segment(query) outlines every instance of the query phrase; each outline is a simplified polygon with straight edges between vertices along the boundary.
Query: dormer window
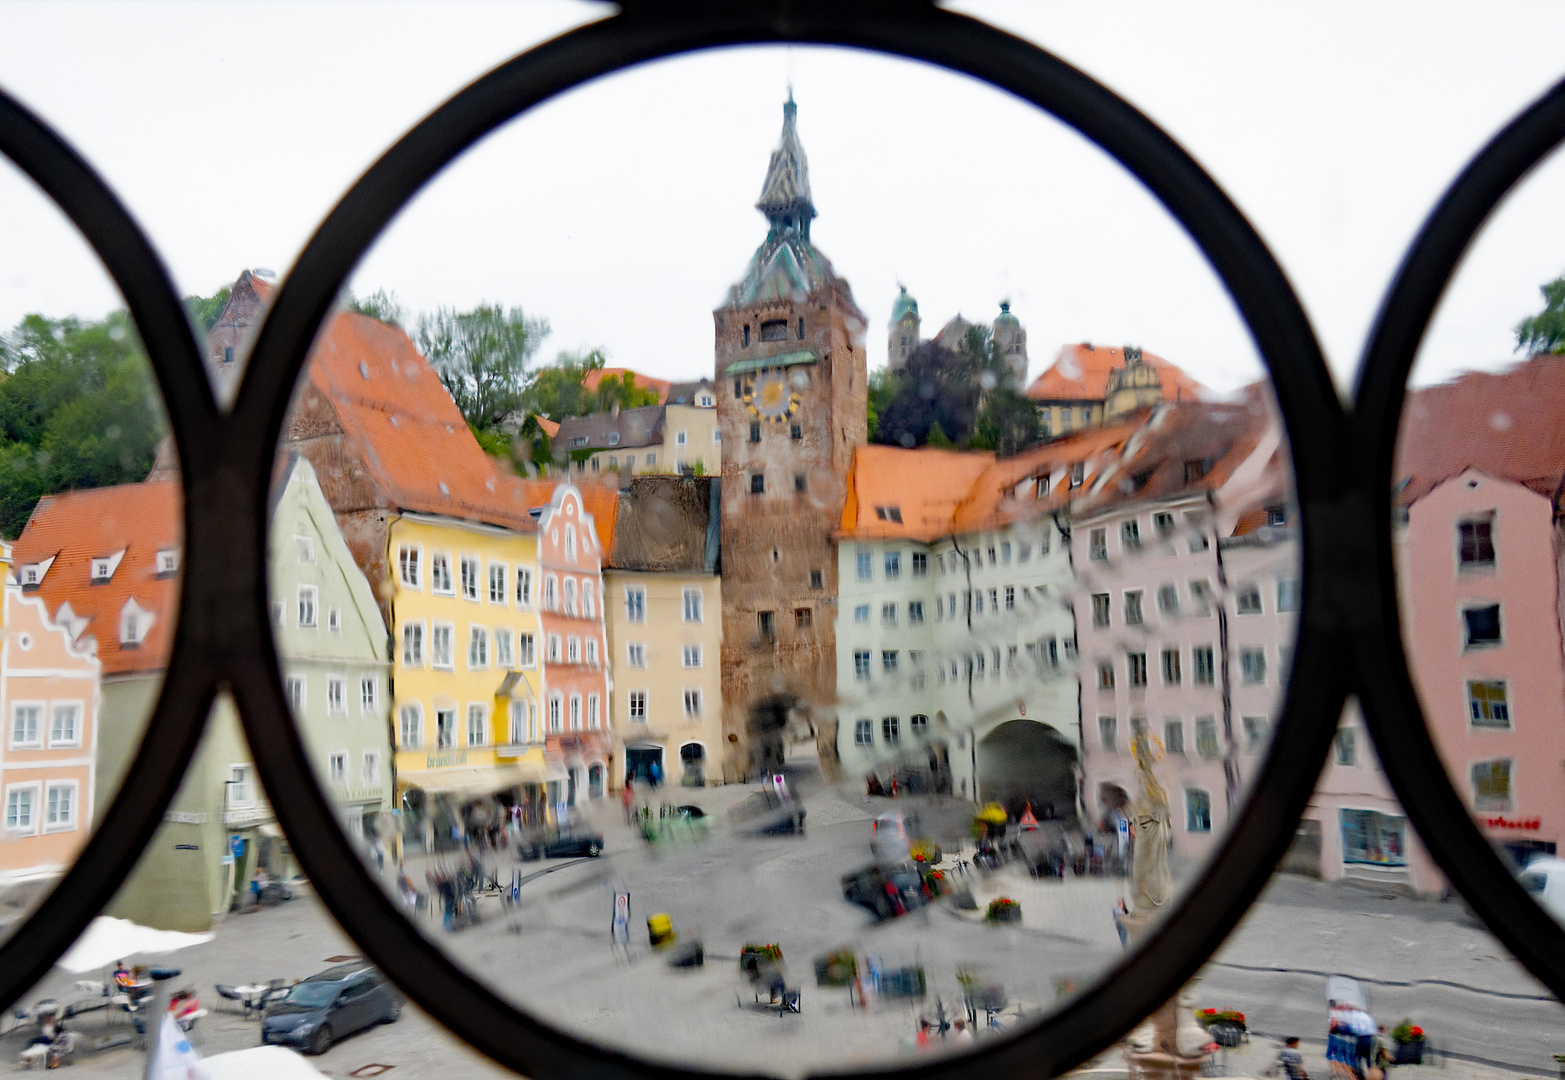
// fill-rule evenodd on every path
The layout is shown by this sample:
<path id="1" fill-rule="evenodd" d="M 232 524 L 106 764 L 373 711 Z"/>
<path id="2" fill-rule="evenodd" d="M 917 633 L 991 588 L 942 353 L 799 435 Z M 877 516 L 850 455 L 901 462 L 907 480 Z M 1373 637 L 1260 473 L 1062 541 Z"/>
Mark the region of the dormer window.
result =
<path id="1" fill-rule="evenodd" d="M 156 618 L 155 613 L 139 606 L 135 599 L 131 598 L 127 600 L 120 613 L 120 644 L 122 648 L 137 648 L 145 639 Z"/>
<path id="2" fill-rule="evenodd" d="M 24 587 L 35 587 L 39 584 L 40 578 L 40 571 L 38 565 L 28 565 L 22 568 L 22 583 Z"/>
<path id="3" fill-rule="evenodd" d="M 616 431 L 617 432 L 611 432 L 608 437 L 608 443 L 612 446 L 618 445 L 620 441 L 620 433 Z"/>
<path id="4" fill-rule="evenodd" d="M 124 554 L 124 548 L 111 556 L 95 557 L 90 560 L 90 580 L 92 584 L 103 584 L 111 580 Z"/>
<path id="5" fill-rule="evenodd" d="M 900 524 L 903 522 L 900 506 L 875 506 L 876 515 L 879 520 Z"/>
<path id="6" fill-rule="evenodd" d="M 698 398 L 700 407 L 714 407 L 714 400 L 712 396 L 708 394 L 703 394 Z"/>
<path id="7" fill-rule="evenodd" d="M 171 548 L 157 552 L 155 564 L 157 575 L 161 577 L 170 576 L 178 572 L 179 566 L 179 549 Z"/>

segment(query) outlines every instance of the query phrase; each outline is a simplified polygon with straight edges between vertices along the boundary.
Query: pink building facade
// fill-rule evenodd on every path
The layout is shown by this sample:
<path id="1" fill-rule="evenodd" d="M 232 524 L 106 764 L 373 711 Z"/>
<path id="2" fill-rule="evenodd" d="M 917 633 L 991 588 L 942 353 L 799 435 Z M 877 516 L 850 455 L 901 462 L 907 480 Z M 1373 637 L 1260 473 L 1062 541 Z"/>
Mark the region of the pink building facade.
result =
<path id="1" fill-rule="evenodd" d="M 609 686 L 603 615 L 602 552 L 593 516 L 585 510 L 579 490 L 567 483 L 555 487 L 550 503 L 539 512 L 540 616 L 543 635 L 545 744 L 551 763 L 563 766 L 567 778 L 562 784 L 550 783 L 550 799 L 555 808 L 603 798 L 608 789 L 614 748 L 610 729 Z"/>
<path id="2" fill-rule="evenodd" d="M 1409 503 L 1399 545 L 1403 633 L 1423 710 L 1457 791 L 1464 796 L 1485 833 L 1521 866 L 1534 854 L 1556 854 L 1565 826 L 1565 645 L 1562 641 L 1561 557 L 1553 498 L 1532 486 L 1468 469 L 1435 485 Z"/>
<path id="3" fill-rule="evenodd" d="M 6 730 L 0 757 L 0 810 L 3 814 L 3 840 L 0 844 L 0 883 L 52 876 L 68 868 L 85 841 L 93 820 L 101 672 L 95 652 L 72 645 L 70 632 L 49 620 L 42 598 L 24 595 L 19 585 L 8 579 L 4 589 L 4 629 L 0 641 L 0 715 L 5 718 Z"/>

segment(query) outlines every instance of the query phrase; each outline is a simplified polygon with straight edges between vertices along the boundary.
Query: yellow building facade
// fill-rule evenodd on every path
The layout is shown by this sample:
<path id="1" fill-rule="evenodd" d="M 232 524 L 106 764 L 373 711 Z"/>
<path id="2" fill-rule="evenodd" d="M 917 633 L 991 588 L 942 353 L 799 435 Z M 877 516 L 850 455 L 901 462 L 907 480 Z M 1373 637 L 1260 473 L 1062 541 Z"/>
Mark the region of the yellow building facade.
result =
<path id="1" fill-rule="evenodd" d="M 454 801 L 515 789 L 531 790 L 540 807 L 547 776 L 540 708 L 543 697 L 540 624 L 537 612 L 538 562 L 537 536 L 442 516 L 403 513 L 388 522 L 387 576 L 390 586 L 393 674 L 393 732 L 398 802 L 405 809 L 421 810 L 420 803 L 448 795 Z"/>

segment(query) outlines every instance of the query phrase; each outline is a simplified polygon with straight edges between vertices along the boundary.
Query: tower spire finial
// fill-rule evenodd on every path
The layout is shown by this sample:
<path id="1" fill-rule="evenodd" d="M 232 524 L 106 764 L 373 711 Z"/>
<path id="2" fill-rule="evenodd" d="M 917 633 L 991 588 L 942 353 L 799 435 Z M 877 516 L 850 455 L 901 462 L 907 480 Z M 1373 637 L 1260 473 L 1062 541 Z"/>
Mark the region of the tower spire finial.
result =
<path id="1" fill-rule="evenodd" d="M 773 232 L 796 232 L 808 239 L 810 221 L 817 215 L 811 199 L 806 156 L 798 137 L 796 125 L 797 109 L 789 82 L 788 97 L 783 106 L 784 119 L 779 146 L 772 154 L 760 198 L 756 206 L 767 218 Z"/>

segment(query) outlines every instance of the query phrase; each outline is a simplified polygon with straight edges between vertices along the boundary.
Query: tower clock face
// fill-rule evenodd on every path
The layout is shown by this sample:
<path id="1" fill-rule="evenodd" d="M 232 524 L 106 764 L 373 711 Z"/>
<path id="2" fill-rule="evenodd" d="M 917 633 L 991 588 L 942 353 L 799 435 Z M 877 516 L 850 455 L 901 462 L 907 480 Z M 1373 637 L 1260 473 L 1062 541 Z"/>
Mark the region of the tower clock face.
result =
<path id="1" fill-rule="evenodd" d="M 792 386 L 785 370 L 773 370 L 749 377 L 744 384 L 743 399 L 753 415 L 761 419 L 777 422 L 786 421 L 797 413 L 799 405 L 799 394 Z"/>

